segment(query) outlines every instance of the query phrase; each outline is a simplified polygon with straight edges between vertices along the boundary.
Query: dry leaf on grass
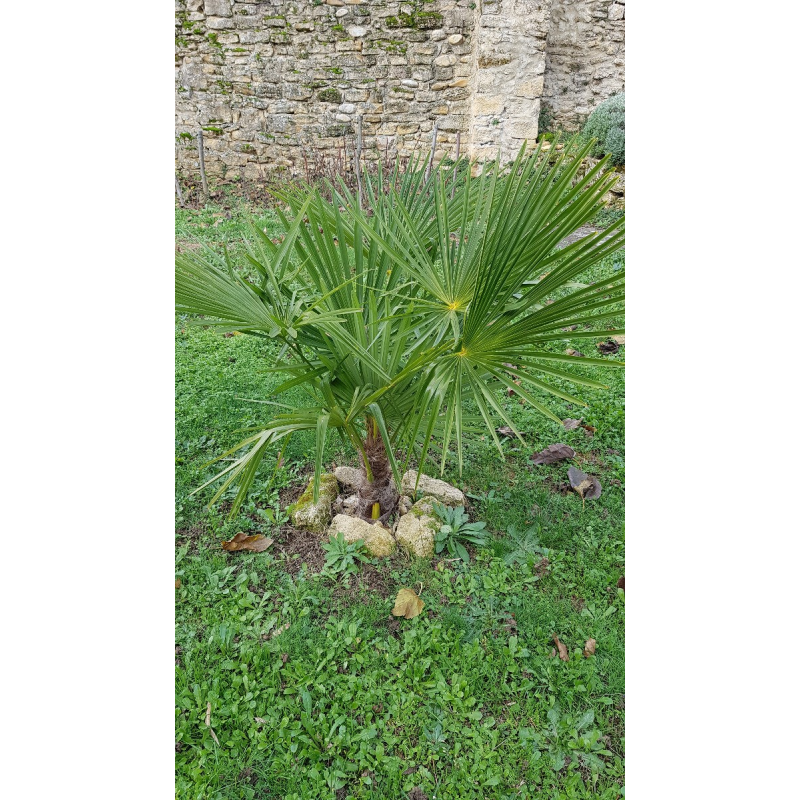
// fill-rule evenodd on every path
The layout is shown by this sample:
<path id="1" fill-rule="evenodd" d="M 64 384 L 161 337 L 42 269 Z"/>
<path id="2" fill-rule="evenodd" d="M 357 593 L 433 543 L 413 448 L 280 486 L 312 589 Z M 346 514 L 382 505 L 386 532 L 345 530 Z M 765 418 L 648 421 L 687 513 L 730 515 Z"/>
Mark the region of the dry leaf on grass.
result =
<path id="1" fill-rule="evenodd" d="M 601 354 L 614 354 L 618 352 L 620 345 L 615 341 L 610 340 L 605 342 L 601 342 L 596 345 Z"/>
<path id="2" fill-rule="evenodd" d="M 418 615 L 422 610 L 424 603 L 412 589 L 404 588 L 398 591 L 392 613 L 393 615 L 410 619 Z"/>
<path id="3" fill-rule="evenodd" d="M 566 350 L 566 354 L 570 356 L 577 357 L 585 357 L 584 354 L 579 351 L 570 348 Z"/>
<path id="4" fill-rule="evenodd" d="M 571 430 L 575 429 L 580 426 L 582 421 L 574 419 L 568 418 L 564 419 L 562 423 L 564 428 L 567 430 Z"/>
<path id="5" fill-rule="evenodd" d="M 511 437 L 515 436 L 514 431 L 508 426 L 497 427 L 496 432 L 502 436 L 507 437 Z"/>
<path id="6" fill-rule="evenodd" d="M 589 437 L 592 437 L 596 431 L 596 427 L 586 424 L 581 424 L 580 427 L 583 428 L 586 433 Z"/>
<path id="7" fill-rule="evenodd" d="M 619 578 L 619 579 L 616 586 L 624 591 L 625 589 L 625 579 L 624 575 Z"/>
<path id="8" fill-rule="evenodd" d="M 559 658 L 565 662 L 569 661 L 568 651 L 566 647 L 559 639 L 554 633 L 553 635 L 553 639 L 558 649 Z"/>
<path id="9" fill-rule="evenodd" d="M 624 334 L 622 335 L 616 335 L 611 337 L 611 339 L 618 343 L 620 345 L 624 345 L 625 343 L 625 336 Z"/>
<path id="10" fill-rule="evenodd" d="M 573 458 L 575 455 L 575 451 L 567 445 L 562 443 L 557 443 L 549 446 L 543 450 L 531 456 L 530 459 L 535 465 L 541 465 L 552 464 L 564 459 Z"/>
<path id="11" fill-rule="evenodd" d="M 586 641 L 584 651 L 584 656 L 588 658 L 595 653 L 596 645 L 596 640 L 591 638 Z"/>
<path id="12" fill-rule="evenodd" d="M 273 539 L 265 537 L 260 534 L 248 536 L 241 532 L 238 532 L 231 541 L 222 541 L 222 548 L 228 552 L 239 551 L 262 552 L 273 543 Z"/>
<path id="13" fill-rule="evenodd" d="M 178 578 L 176 578 L 175 581 L 175 588 L 178 589 L 181 587 L 181 580 Z"/>
<path id="14" fill-rule="evenodd" d="M 568 478 L 573 489 L 577 492 L 584 502 L 587 499 L 595 499 L 600 497 L 602 489 L 600 482 L 596 477 L 588 475 L 575 467 L 570 467 L 568 471 Z"/>

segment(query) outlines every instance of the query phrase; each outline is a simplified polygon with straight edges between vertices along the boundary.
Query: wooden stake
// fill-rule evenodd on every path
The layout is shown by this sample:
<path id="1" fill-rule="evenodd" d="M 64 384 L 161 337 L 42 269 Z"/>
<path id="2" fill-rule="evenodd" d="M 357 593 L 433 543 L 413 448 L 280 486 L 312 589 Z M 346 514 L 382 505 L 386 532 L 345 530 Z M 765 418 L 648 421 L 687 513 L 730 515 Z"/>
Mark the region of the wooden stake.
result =
<path id="1" fill-rule="evenodd" d="M 437 142 L 438 118 L 434 121 L 432 142 L 430 158 L 429 158 L 425 173 L 425 182 L 429 179 L 430 174 Z"/>
<path id="2" fill-rule="evenodd" d="M 451 191 L 451 199 L 453 199 L 455 191 L 457 178 L 458 174 L 458 164 L 460 156 L 460 131 L 458 131 L 456 135 L 456 144 L 455 163 L 453 175 L 453 183 Z"/>
<path id="3" fill-rule="evenodd" d="M 362 139 L 362 121 L 363 115 L 358 115 L 357 134 L 357 138 L 355 154 L 355 166 L 358 189 L 358 194 L 359 208 L 362 208 L 362 190 L 361 167 Z"/>
<path id="4" fill-rule="evenodd" d="M 198 142 L 199 158 L 201 178 L 203 190 L 206 200 L 209 194 L 205 170 L 203 133 L 202 128 L 200 128 L 198 132 Z"/>
<path id="5" fill-rule="evenodd" d="M 175 175 L 175 185 L 177 197 L 178 197 L 179 205 L 182 209 L 184 206 L 184 201 L 180 184 L 179 180 L 177 175 Z"/>

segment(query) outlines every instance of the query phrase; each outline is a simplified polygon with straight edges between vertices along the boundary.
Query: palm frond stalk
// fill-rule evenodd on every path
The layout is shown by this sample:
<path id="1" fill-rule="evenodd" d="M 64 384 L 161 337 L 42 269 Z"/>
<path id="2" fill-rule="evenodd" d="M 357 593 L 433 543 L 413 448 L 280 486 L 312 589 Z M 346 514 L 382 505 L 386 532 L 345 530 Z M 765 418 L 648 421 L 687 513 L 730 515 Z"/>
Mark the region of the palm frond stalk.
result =
<path id="1" fill-rule="evenodd" d="M 204 316 L 203 323 L 268 338 L 281 346 L 274 370 L 286 375 L 272 396 L 302 386 L 310 398 L 309 405 L 279 414 L 226 455 L 245 451 L 216 477 L 225 479 L 210 502 L 239 482 L 231 514 L 241 506 L 266 450 L 297 431 L 316 431 L 315 500 L 322 468 L 327 431 L 332 428 L 357 449 L 366 479 L 357 511 L 364 520 L 386 519 L 395 508 L 401 475 L 415 457 L 421 471 L 433 448 L 440 452 L 441 471 L 451 457 L 463 468 L 463 434 L 476 427 L 487 431 L 503 454 L 495 429 L 498 419 L 522 437 L 498 401 L 496 389 L 505 386 L 557 423 L 561 420 L 544 404 L 548 394 L 578 404 L 583 402 L 562 388 L 564 381 L 580 387 L 603 387 L 574 369 L 574 358 L 555 351 L 551 343 L 569 337 L 601 338 L 613 332 L 594 329 L 596 323 L 621 315 L 624 298 L 624 272 L 588 285 L 577 282 L 581 274 L 624 245 L 624 219 L 558 250 L 557 245 L 587 222 L 604 206 L 603 197 L 616 180 L 604 161 L 587 170 L 583 162 L 592 144 L 570 141 L 561 149 L 522 151 L 510 166 L 489 165 L 475 178 L 466 163 L 434 168 L 426 179 L 420 162 L 403 171 L 363 176 L 363 203 L 343 184 L 328 187 L 331 202 L 309 187 L 282 192 L 284 240 L 277 246 L 254 224 L 244 264 L 235 265 L 211 251 L 179 253 L 176 265 L 176 307 L 179 313 Z M 584 358 L 579 365 L 622 366 L 617 362 Z M 395 454 L 405 453 L 402 465 Z"/>

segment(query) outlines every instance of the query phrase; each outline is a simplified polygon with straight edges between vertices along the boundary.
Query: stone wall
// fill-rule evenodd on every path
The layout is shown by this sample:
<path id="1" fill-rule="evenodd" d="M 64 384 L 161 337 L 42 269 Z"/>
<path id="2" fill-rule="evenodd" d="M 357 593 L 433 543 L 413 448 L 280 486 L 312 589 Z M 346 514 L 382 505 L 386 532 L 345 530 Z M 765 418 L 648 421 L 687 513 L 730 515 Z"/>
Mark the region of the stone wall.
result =
<path id="1" fill-rule="evenodd" d="M 376 159 L 383 153 L 405 155 L 430 146 L 434 124 L 437 130 L 437 158 L 455 155 L 457 140 L 462 154 L 511 157 L 525 139 L 536 139 L 542 99 L 555 111 L 555 125 L 574 128 L 598 102 L 623 87 L 624 3 L 598 0 L 326 0 L 176 0 L 176 124 L 178 164 L 189 172 L 197 169 L 196 131 L 204 129 L 207 172 L 216 176 L 259 178 L 280 167 L 302 176 L 305 162 L 316 153 L 338 154 L 352 146 L 359 116 L 361 120 L 365 159 Z M 573 36 L 569 25 L 574 18 L 581 34 Z"/>
<path id="2" fill-rule="evenodd" d="M 583 125 L 591 111 L 605 99 L 624 90 L 624 64 L 625 0 L 552 0 L 546 47 L 546 63 L 544 89 L 542 99 L 543 113 L 550 119 L 549 126 L 574 131 Z"/>

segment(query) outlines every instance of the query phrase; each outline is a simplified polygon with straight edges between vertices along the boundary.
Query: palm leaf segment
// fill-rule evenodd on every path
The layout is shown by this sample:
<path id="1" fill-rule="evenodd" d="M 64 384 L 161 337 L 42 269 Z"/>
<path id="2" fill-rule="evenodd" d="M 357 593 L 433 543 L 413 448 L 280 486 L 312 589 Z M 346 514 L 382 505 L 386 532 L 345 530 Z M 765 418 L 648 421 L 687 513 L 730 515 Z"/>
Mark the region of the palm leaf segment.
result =
<path id="1" fill-rule="evenodd" d="M 624 272 L 586 287 L 575 281 L 584 271 L 624 245 L 624 219 L 557 251 L 555 246 L 596 214 L 616 177 L 605 169 L 605 159 L 584 173 L 584 159 L 591 146 L 568 142 L 561 151 L 521 153 L 507 170 L 492 164 L 476 179 L 463 164 L 434 169 L 427 180 L 418 162 L 405 171 L 364 177 L 363 203 L 344 186 L 331 187 L 333 203 L 308 188 L 280 194 L 292 217 L 281 216 L 287 234 L 277 246 L 254 224 L 246 258 L 250 278 L 211 251 L 178 255 L 176 270 L 176 310 L 205 316 L 204 323 L 268 337 L 282 345 L 276 366 L 287 378 L 272 395 L 300 386 L 310 395 L 309 406 L 276 415 L 266 426 L 221 457 L 249 448 L 208 484 L 224 476 L 212 503 L 236 480 L 239 486 L 232 513 L 241 506 L 267 448 L 297 431 L 316 430 L 315 498 L 321 472 L 327 429 L 335 429 L 363 454 L 366 436 L 382 436 L 396 481 L 402 469 L 393 456 L 396 450 L 418 455 L 421 468 L 434 441 L 441 452 L 442 471 L 454 441 L 460 471 L 463 465 L 462 435 L 475 421 L 484 424 L 502 454 L 495 430 L 497 417 L 520 435 L 496 398 L 496 385 L 509 387 L 546 416 L 560 421 L 541 401 L 548 393 L 578 404 L 582 402 L 552 383 L 553 378 L 589 388 L 603 386 L 570 370 L 572 358 L 547 349 L 548 343 L 565 338 L 564 329 L 620 315 L 624 298 Z M 599 338 L 610 332 L 574 330 L 568 336 Z M 580 364 L 620 364 L 585 357 Z"/>

